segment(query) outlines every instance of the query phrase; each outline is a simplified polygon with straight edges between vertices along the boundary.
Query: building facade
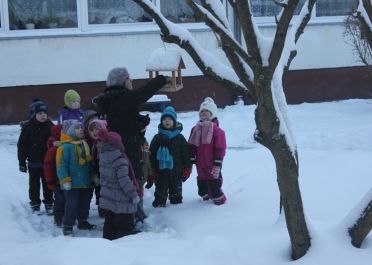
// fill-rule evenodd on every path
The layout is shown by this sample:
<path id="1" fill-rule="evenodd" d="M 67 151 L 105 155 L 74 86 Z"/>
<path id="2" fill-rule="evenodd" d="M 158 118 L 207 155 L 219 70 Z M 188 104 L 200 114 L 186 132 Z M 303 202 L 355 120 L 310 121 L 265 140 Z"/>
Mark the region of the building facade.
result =
<path id="1" fill-rule="evenodd" d="M 11 123 L 27 118 L 27 106 L 34 97 L 43 98 L 50 106 L 52 115 L 56 115 L 58 109 L 63 103 L 63 93 L 72 87 L 81 93 L 84 107 L 89 108 L 91 97 L 105 89 L 104 81 L 110 69 L 119 66 L 127 66 L 136 86 L 145 83 L 147 79 L 146 64 L 152 51 L 162 47 L 172 47 L 161 41 L 156 23 L 139 7 L 131 0 L 0 0 L 0 104 L 3 110 L 0 116 L 0 123 Z M 356 6 L 356 0 L 318 0 L 311 20 L 298 44 L 298 54 L 284 80 L 288 103 L 297 103 L 358 97 L 362 98 L 369 97 L 372 92 L 371 84 L 367 71 L 358 60 L 352 48 L 343 38 L 345 16 Z M 180 91 L 169 95 L 174 105 L 180 110 L 196 109 L 202 98 L 207 95 L 215 97 L 219 107 L 233 103 L 236 96 L 213 82 L 206 79 L 187 54 L 183 52 L 182 56 L 186 66 L 183 72 L 184 80 L 184 88 Z M 166 18 L 190 30 L 195 38 L 206 48 L 223 61 L 226 60 L 219 47 L 218 41 L 208 27 L 196 20 L 184 0 L 151 0 Z M 250 0 L 253 13 L 259 26 L 263 33 L 269 35 L 274 33 L 275 27 L 274 17 L 280 10 L 271 0 Z M 227 8 L 228 19 L 233 27 L 238 23 L 226 0 L 221 0 Z M 236 39 L 242 38 L 237 30 Z"/>

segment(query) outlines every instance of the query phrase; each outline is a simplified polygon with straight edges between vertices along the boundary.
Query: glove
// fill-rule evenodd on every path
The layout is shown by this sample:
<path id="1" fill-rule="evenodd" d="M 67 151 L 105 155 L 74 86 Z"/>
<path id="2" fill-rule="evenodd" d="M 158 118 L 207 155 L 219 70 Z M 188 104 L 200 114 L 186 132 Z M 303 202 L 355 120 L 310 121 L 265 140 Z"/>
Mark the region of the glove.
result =
<path id="1" fill-rule="evenodd" d="M 211 176 L 212 174 L 213 178 L 217 178 L 215 179 L 219 178 L 221 170 L 221 167 L 219 166 L 213 166 L 211 173 Z"/>
<path id="2" fill-rule="evenodd" d="M 153 168 L 152 170 L 153 174 L 148 177 L 147 182 L 145 186 L 146 189 L 150 189 L 156 181 L 157 177 L 156 171 Z"/>
<path id="3" fill-rule="evenodd" d="M 70 189 L 71 191 L 72 186 L 71 182 L 67 182 L 65 183 L 64 183 L 61 185 L 63 190 L 69 191 Z"/>
<path id="4" fill-rule="evenodd" d="M 27 173 L 27 167 L 24 165 L 19 165 L 19 168 L 20 172 Z"/>
<path id="5" fill-rule="evenodd" d="M 140 197 L 138 196 L 137 196 L 133 199 L 133 203 L 137 205 L 140 201 Z"/>
<path id="6" fill-rule="evenodd" d="M 183 171 L 183 175 L 181 179 L 183 183 L 184 182 L 190 177 L 190 176 L 192 172 L 192 168 L 185 168 Z"/>
<path id="7" fill-rule="evenodd" d="M 149 114 L 145 115 L 140 115 L 139 120 L 139 126 L 140 130 L 142 130 L 146 128 L 149 124 L 150 123 L 150 119 Z"/>

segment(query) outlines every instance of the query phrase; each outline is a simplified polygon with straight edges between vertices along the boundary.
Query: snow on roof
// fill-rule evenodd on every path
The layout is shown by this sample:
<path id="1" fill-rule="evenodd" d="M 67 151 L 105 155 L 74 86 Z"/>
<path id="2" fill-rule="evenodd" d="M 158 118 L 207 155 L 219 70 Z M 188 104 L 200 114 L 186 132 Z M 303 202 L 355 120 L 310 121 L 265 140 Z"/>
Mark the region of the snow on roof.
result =
<path id="1" fill-rule="evenodd" d="M 177 70 L 180 64 L 182 68 L 185 68 L 182 60 L 181 53 L 179 50 L 170 48 L 161 48 L 152 52 L 150 58 L 147 63 L 146 69 L 147 71 L 156 70 L 168 71 Z"/>

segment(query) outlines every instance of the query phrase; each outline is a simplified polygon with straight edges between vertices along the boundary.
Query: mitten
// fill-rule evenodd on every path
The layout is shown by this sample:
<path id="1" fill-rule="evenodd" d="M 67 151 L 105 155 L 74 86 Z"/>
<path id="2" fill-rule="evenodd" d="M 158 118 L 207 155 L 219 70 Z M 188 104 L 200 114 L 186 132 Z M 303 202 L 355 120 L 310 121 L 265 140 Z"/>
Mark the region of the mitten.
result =
<path id="1" fill-rule="evenodd" d="M 149 124 L 150 123 L 150 119 L 149 114 L 145 115 L 140 115 L 139 120 L 139 127 L 141 131 L 145 129 L 146 129 L 146 128 Z"/>
<path id="2" fill-rule="evenodd" d="M 147 178 L 147 182 L 145 186 L 146 189 L 150 189 L 153 185 L 155 181 L 156 182 L 157 177 L 156 170 L 152 169 L 152 173 L 154 174 L 149 175 L 148 180 Z"/>
<path id="3" fill-rule="evenodd" d="M 27 173 L 27 167 L 24 165 L 19 165 L 19 168 L 20 172 Z"/>
<path id="4" fill-rule="evenodd" d="M 47 184 L 48 189 L 52 191 L 56 188 L 56 185 L 53 183 L 49 183 L 51 184 Z"/>
<path id="5" fill-rule="evenodd" d="M 212 174 L 213 178 L 217 178 L 215 179 L 219 178 L 221 170 L 221 167 L 219 166 L 213 166 L 211 173 L 211 176 Z"/>
<path id="6" fill-rule="evenodd" d="M 67 182 L 65 183 L 64 183 L 61 185 L 63 190 L 69 191 L 70 189 L 71 191 L 72 186 L 71 182 Z"/>
<path id="7" fill-rule="evenodd" d="M 93 176 L 93 178 L 92 178 L 94 186 L 97 187 L 100 185 L 100 178 L 99 180 L 98 176 Z"/>
<path id="8" fill-rule="evenodd" d="M 185 168 L 183 171 L 183 175 L 181 179 L 183 183 L 184 182 L 190 177 L 190 176 L 192 172 L 192 168 Z"/>

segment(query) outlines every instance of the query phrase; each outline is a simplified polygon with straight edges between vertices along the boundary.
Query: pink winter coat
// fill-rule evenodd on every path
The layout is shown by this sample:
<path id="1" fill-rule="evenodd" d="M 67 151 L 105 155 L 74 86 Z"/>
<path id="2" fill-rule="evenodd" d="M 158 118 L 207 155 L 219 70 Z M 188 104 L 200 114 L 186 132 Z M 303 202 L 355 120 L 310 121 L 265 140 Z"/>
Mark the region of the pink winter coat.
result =
<path id="1" fill-rule="evenodd" d="M 226 152 L 226 141 L 225 132 L 219 127 L 219 123 L 216 117 L 213 121 L 213 130 L 205 132 L 205 128 L 202 129 L 204 122 L 198 122 L 198 124 L 192 128 L 190 135 L 189 142 L 189 147 L 190 157 L 195 159 L 198 175 L 198 180 L 213 179 L 211 172 L 214 165 L 221 165 Z M 199 134 L 195 131 L 200 130 Z M 196 136 L 199 139 L 195 139 Z M 202 133 L 201 130 L 204 130 Z"/>

